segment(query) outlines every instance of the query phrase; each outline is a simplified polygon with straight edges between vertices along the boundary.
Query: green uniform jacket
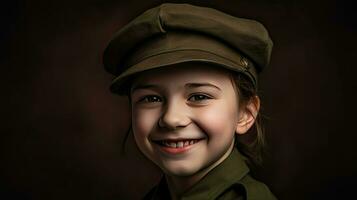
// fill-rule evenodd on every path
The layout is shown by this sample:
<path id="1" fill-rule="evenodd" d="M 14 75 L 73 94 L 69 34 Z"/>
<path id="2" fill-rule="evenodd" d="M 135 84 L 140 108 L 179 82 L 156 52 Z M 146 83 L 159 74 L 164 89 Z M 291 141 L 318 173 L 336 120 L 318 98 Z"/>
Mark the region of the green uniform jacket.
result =
<path id="1" fill-rule="evenodd" d="M 224 200 L 276 200 L 276 198 L 265 184 L 253 179 L 249 174 L 249 169 L 239 151 L 235 148 L 226 160 L 225 159 L 222 163 L 212 170 L 202 179 L 190 189 L 182 195 L 181 200 L 211 200 L 215 199 Z M 164 177 L 159 184 L 150 191 L 144 198 L 144 200 L 169 200 L 170 196 L 168 188 Z"/>

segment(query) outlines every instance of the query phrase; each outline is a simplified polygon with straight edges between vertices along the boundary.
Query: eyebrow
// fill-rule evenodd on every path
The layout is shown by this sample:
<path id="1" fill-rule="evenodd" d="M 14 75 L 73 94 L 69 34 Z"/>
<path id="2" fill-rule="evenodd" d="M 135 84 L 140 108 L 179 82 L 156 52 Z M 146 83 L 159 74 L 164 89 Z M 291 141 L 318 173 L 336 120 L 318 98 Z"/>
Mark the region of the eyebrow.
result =
<path id="1" fill-rule="evenodd" d="M 205 87 L 209 86 L 207 87 L 212 87 L 217 89 L 221 91 L 221 90 L 222 89 L 217 86 L 213 84 L 209 83 L 188 83 L 184 86 L 187 88 L 196 88 L 201 87 Z"/>
<path id="2" fill-rule="evenodd" d="M 131 90 L 131 92 L 136 91 L 134 90 L 145 89 L 153 89 L 157 88 L 156 89 L 160 87 L 158 85 L 150 84 L 139 84 L 134 86 L 133 86 Z"/>
<path id="3" fill-rule="evenodd" d="M 221 91 L 221 88 L 213 84 L 209 83 L 187 83 L 186 85 L 185 83 L 185 88 L 190 88 L 207 87 L 212 87 Z M 160 88 L 160 86 L 153 84 L 139 84 L 132 87 L 131 92 L 133 92 L 137 90 L 144 89 L 156 89 Z"/>

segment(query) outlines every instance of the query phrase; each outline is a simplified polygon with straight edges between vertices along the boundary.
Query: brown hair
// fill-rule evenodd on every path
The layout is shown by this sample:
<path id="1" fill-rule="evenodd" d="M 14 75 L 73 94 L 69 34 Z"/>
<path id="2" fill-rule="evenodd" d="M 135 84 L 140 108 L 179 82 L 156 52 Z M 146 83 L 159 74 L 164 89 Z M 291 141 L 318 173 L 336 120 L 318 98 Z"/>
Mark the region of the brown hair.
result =
<path id="1" fill-rule="evenodd" d="M 262 120 L 260 112 L 256 115 L 255 120 L 253 127 L 249 130 L 247 134 L 240 135 L 236 135 L 235 142 L 235 146 L 248 160 L 248 164 L 255 166 L 260 166 L 262 163 L 262 159 L 264 151 L 265 143 L 265 136 L 262 124 Z M 238 107 L 241 108 L 245 107 L 253 98 L 258 98 L 257 91 L 250 79 L 245 75 L 241 73 L 231 73 L 231 80 L 234 86 L 237 91 L 238 100 L 239 103 Z M 250 112 L 249 110 L 246 111 Z"/>

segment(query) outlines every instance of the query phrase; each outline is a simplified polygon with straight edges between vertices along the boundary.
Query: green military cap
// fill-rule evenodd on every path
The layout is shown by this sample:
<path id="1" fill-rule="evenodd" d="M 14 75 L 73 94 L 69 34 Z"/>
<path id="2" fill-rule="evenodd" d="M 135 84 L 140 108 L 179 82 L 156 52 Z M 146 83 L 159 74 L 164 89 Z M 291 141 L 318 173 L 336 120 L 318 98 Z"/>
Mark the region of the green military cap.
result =
<path id="1" fill-rule="evenodd" d="M 148 10 L 133 20 L 117 32 L 105 50 L 103 57 L 104 66 L 107 71 L 116 76 L 111 85 L 111 91 L 120 94 L 125 94 L 128 88 L 127 84 L 131 77 L 136 74 L 143 71 L 186 62 L 203 62 L 212 64 L 247 75 L 247 76 L 257 88 L 257 74 L 268 65 L 273 44 L 265 27 L 260 23 L 254 20 L 239 18 L 232 16 L 211 8 L 195 6 L 187 4 L 178 4 L 166 3 Z"/>

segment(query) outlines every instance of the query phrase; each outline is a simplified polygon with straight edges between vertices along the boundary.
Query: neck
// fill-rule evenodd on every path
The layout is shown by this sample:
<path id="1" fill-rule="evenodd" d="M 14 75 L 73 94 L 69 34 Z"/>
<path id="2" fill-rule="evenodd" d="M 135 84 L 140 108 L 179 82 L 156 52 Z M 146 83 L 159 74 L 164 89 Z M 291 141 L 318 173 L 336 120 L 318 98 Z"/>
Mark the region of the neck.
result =
<path id="1" fill-rule="evenodd" d="M 192 175 L 188 176 L 183 176 L 165 175 L 166 179 L 170 193 L 171 197 L 173 200 L 180 199 L 180 198 L 187 190 L 191 188 L 199 181 L 209 172 L 218 165 L 226 159 L 232 151 L 234 147 L 234 143 L 232 143 L 232 144 L 227 152 L 218 160 L 209 166 L 205 168 L 204 168 Z"/>

